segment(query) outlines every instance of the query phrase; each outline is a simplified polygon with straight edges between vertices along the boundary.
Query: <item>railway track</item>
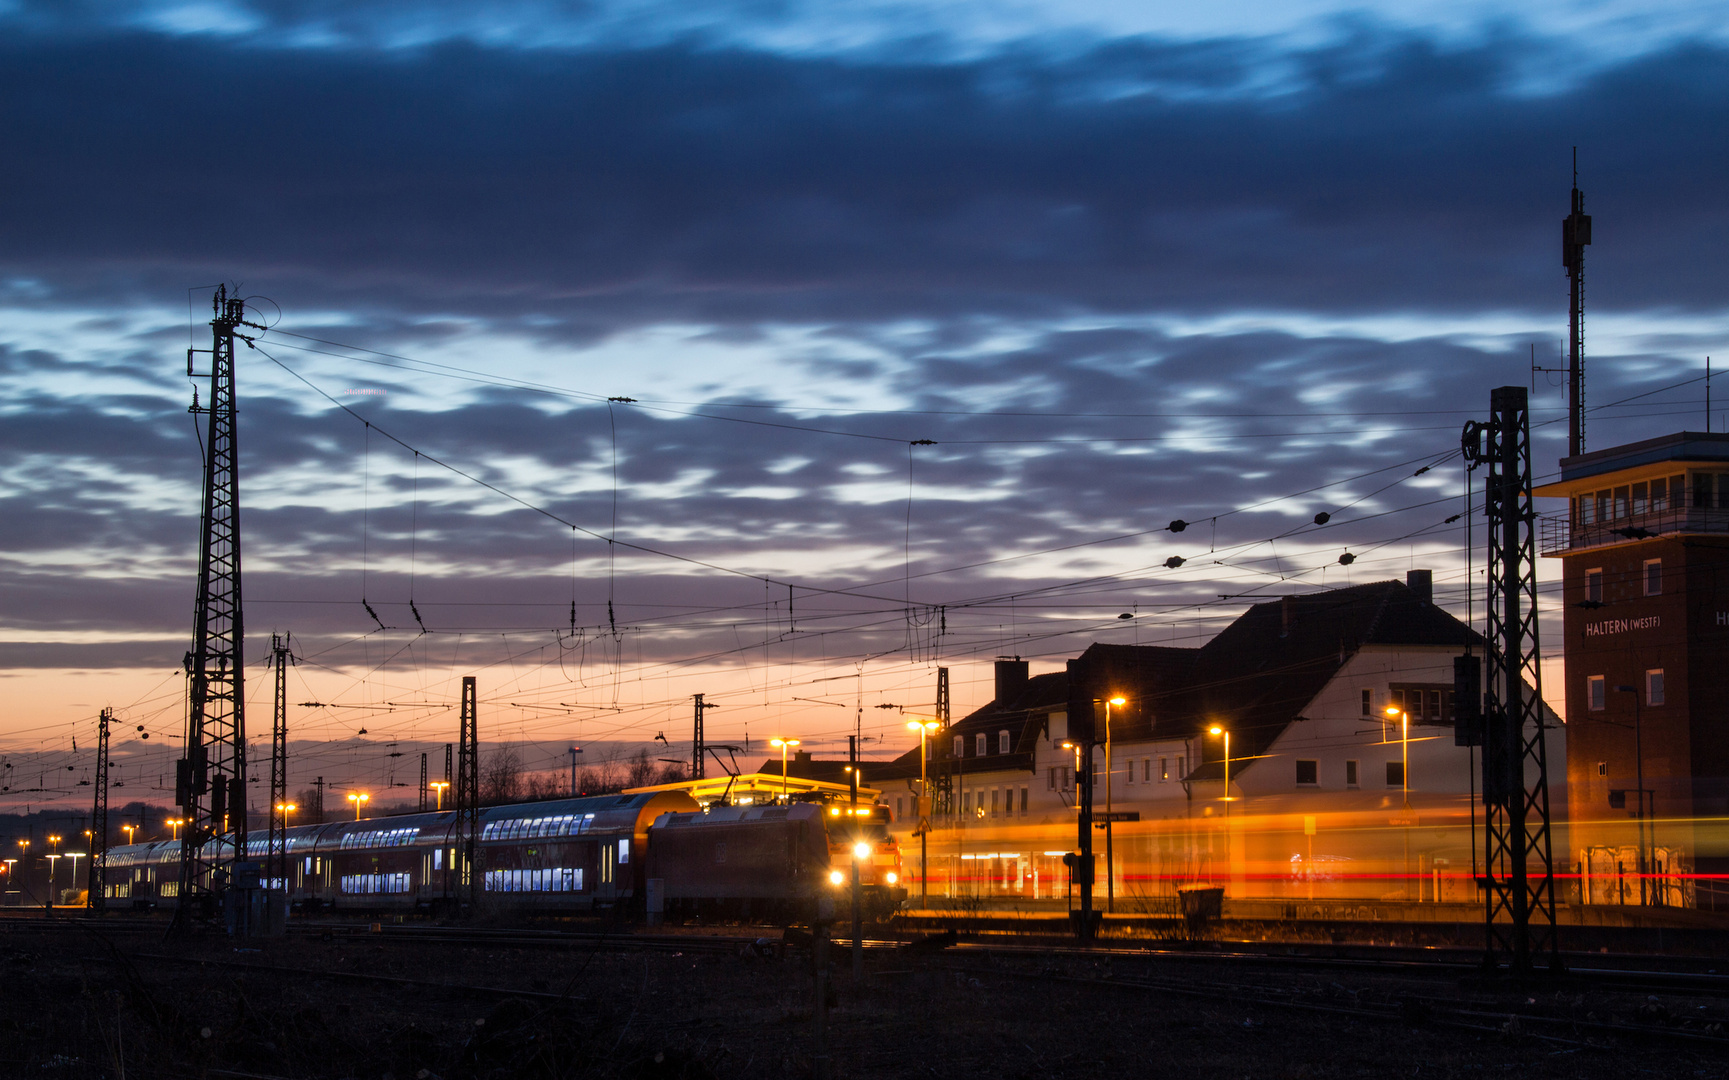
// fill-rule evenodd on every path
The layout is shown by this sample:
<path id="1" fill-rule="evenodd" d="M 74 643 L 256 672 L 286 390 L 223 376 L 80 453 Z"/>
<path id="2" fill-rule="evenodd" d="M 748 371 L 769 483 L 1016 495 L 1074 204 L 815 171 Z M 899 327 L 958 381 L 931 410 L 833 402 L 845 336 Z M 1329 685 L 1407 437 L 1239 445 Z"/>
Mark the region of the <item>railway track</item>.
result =
<path id="1" fill-rule="evenodd" d="M 1226 1004 L 1338 1015 L 1379 1022 L 1434 1026 L 1499 1037 L 1530 1038 L 1573 1050 L 1603 1046 L 1610 1039 L 1685 1045 L 1693 1048 L 1729 1052 L 1729 1042 L 1720 1025 L 1713 1030 L 1679 1027 L 1664 1022 L 1634 1023 L 1577 1013 L 1583 998 L 1570 1002 L 1517 995 L 1514 1000 L 1481 996 L 1457 997 L 1367 986 L 1352 990 L 1336 982 L 1308 985 L 1201 981 L 1192 976 L 1141 974 L 1124 977 L 1085 977 L 1046 968 L 1029 970 L 1015 967 L 950 964 L 948 970 L 972 979 L 1007 978 L 1163 994 Z M 1659 1007 L 1651 1007 L 1651 1016 L 1661 1015 Z"/>

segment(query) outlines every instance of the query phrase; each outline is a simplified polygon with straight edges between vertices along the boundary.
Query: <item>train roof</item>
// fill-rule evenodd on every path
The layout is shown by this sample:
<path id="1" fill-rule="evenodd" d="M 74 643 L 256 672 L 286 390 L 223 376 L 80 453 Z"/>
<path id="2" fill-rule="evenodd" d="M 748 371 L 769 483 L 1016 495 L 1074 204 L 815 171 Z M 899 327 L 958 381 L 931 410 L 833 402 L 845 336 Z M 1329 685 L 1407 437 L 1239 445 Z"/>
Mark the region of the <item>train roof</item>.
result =
<path id="1" fill-rule="evenodd" d="M 655 820 L 655 829 L 704 827 L 754 821 L 788 820 L 793 821 L 820 819 L 824 813 L 820 805 L 802 802 L 781 806 L 713 806 L 703 811 L 665 813 Z"/>

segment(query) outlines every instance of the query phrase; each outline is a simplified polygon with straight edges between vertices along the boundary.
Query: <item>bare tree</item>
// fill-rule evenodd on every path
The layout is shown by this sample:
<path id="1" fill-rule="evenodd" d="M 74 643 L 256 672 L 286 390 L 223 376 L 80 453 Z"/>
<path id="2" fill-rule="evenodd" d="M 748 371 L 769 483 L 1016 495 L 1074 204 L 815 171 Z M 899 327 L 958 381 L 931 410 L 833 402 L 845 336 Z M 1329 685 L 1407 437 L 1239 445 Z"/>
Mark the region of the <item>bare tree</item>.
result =
<path id="1" fill-rule="evenodd" d="M 625 787 L 630 788 L 647 786 L 655 782 L 656 764 L 651 758 L 648 748 L 644 747 L 631 757 Z"/>
<path id="2" fill-rule="evenodd" d="M 527 780 L 526 796 L 529 801 L 547 800 L 563 797 L 567 794 L 564 778 L 559 772 L 538 772 L 530 775 Z"/>
<path id="3" fill-rule="evenodd" d="M 522 791 L 522 763 L 515 749 L 507 745 L 492 751 L 487 757 L 481 769 L 480 782 L 480 798 L 482 803 L 492 805 L 514 802 L 520 799 Z"/>
<path id="4" fill-rule="evenodd" d="M 686 767 L 683 763 L 669 762 L 663 764 L 659 771 L 659 777 L 655 782 L 661 784 L 667 784 L 683 782 L 686 778 Z"/>

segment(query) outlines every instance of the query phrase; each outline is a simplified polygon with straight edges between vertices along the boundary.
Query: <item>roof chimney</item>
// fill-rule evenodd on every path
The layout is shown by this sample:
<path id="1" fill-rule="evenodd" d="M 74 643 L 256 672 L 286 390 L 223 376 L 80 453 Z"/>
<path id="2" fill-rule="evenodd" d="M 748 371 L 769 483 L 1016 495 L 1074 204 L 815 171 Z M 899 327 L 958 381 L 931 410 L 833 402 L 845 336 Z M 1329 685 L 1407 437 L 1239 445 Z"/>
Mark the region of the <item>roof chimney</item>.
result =
<path id="1" fill-rule="evenodd" d="M 1433 597 L 1433 575 L 1431 569 L 1409 570 L 1406 577 L 1406 585 L 1423 603 L 1432 603 Z"/>
<path id="2" fill-rule="evenodd" d="M 1027 686 L 1029 679 L 1029 662 L 1015 657 L 1015 659 L 998 659 L 995 663 L 995 702 L 999 708 L 1008 706 Z"/>

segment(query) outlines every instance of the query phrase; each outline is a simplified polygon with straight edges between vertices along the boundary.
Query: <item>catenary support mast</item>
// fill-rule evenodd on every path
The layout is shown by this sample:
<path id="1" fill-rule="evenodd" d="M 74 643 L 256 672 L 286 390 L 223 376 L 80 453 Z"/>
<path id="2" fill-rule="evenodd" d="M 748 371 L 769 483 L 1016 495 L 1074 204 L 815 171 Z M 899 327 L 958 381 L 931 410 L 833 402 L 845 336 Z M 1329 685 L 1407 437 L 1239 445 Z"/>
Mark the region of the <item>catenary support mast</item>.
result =
<path id="1" fill-rule="evenodd" d="M 219 286 L 214 294 L 208 407 L 194 403 L 190 411 L 207 415 L 198 581 L 192 649 L 185 658 L 191 691 L 183 758 L 177 763 L 176 792 L 186 823 L 183 832 L 179 889 L 174 928 L 185 929 L 193 920 L 208 921 L 215 917 L 235 860 L 246 844 L 246 763 L 243 678 L 243 613 L 241 595 L 241 535 L 239 519 L 237 421 L 234 348 L 237 338 L 251 344 L 241 328 L 264 329 L 246 320 L 244 301 Z M 188 376 L 193 378 L 193 356 L 199 350 L 188 350 Z"/>
<path id="2" fill-rule="evenodd" d="M 1529 974 L 1541 957 L 1551 969 L 1559 969 L 1538 631 L 1528 403 L 1526 388 L 1514 386 L 1491 391 L 1491 420 L 1466 424 L 1462 445 L 1468 462 L 1488 468 L 1484 483 L 1488 547 L 1487 574 L 1488 652 L 1483 721 L 1484 884 L 1487 967 L 1507 966 L 1514 974 Z"/>
<path id="3" fill-rule="evenodd" d="M 266 871 L 265 876 L 269 882 L 281 881 L 283 890 L 287 888 L 287 786 L 287 701 L 286 668 L 297 660 L 291 652 L 290 635 L 273 635 L 270 661 L 274 675 L 274 696 L 270 788 L 269 803 L 267 809 L 268 822 Z"/>
<path id="4" fill-rule="evenodd" d="M 87 890 L 87 910 L 99 913 L 105 910 L 105 873 L 108 842 L 108 803 L 110 739 L 110 725 L 114 716 L 111 708 L 105 708 L 100 712 L 97 747 L 97 765 L 94 780 L 93 808 L 91 825 Z"/>
<path id="5" fill-rule="evenodd" d="M 462 680 L 460 720 L 461 726 L 457 757 L 455 845 L 458 877 L 457 894 L 460 902 L 467 902 L 470 911 L 481 890 L 481 868 L 476 865 L 477 845 L 479 829 L 479 796 L 476 677 L 466 675 Z"/>

